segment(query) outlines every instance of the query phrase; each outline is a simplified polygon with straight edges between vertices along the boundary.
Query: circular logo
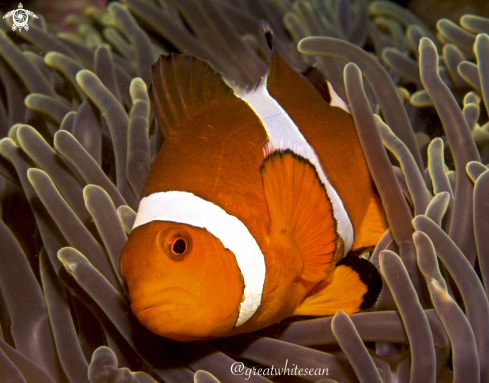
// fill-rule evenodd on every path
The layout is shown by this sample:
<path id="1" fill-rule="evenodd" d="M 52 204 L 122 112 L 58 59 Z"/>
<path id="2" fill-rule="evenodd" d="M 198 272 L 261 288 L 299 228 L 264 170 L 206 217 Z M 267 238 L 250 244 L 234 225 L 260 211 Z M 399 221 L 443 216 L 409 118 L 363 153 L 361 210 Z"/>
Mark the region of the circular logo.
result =
<path id="1" fill-rule="evenodd" d="M 13 20 L 13 30 L 15 30 L 14 27 L 16 27 L 20 29 L 25 28 L 25 30 L 29 30 L 28 21 L 28 13 L 23 9 L 18 9 L 16 10 L 15 10 L 12 16 Z"/>
<path id="2" fill-rule="evenodd" d="M 2 17 L 5 18 L 12 16 L 13 26 L 12 24 L 12 29 L 14 32 L 17 28 L 20 31 L 24 28 L 27 32 L 29 29 L 28 21 L 30 16 L 36 18 L 38 18 L 34 13 L 23 8 L 23 4 L 19 3 L 18 9 L 9 12 Z"/>

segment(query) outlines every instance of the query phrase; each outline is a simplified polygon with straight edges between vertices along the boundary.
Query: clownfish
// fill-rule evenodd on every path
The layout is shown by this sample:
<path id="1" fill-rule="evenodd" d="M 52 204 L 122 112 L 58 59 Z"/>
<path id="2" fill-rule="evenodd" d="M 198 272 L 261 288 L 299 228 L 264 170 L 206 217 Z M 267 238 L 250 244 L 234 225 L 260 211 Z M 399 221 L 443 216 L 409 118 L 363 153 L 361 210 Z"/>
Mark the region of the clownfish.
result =
<path id="1" fill-rule="evenodd" d="M 293 70 L 273 47 L 269 70 L 259 85 L 238 94 L 205 62 L 191 56 L 177 55 L 161 56 L 152 67 L 151 105 L 164 136 L 163 144 L 146 181 L 133 229 L 121 253 L 120 272 L 127 284 L 132 310 L 140 322 L 155 334 L 179 341 L 203 340 L 255 331 L 295 315 L 331 315 L 340 310 L 351 313 L 371 307 L 377 299 L 383 284 L 376 268 L 367 260 L 346 254 L 350 251 L 375 246 L 385 229 L 380 199 L 373 184 L 354 124 L 345 104 L 334 92 L 329 82 L 323 79 L 322 89 L 329 89 L 332 102 L 327 102 L 303 75 Z"/>

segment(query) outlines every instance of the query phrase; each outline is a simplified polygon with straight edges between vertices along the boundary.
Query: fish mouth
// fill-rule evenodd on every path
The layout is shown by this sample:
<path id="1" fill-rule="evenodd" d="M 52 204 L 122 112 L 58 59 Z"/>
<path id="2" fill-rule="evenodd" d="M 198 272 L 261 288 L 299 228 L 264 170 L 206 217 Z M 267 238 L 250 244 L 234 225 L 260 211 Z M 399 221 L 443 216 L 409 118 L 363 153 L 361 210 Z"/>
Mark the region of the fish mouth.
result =
<path id="1" fill-rule="evenodd" d="M 187 306 L 197 303 L 197 298 L 192 294 L 186 290 L 181 288 L 172 287 L 153 293 L 140 296 L 133 300 L 131 307 L 136 316 L 145 315 L 152 309 L 157 306 Z"/>

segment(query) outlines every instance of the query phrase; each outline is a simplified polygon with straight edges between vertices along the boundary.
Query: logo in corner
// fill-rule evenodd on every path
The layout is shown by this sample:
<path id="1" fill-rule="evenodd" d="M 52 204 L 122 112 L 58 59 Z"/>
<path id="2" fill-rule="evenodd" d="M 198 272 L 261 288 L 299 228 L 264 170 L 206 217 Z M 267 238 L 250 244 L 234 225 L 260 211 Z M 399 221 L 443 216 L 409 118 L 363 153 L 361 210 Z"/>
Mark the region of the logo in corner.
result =
<path id="1" fill-rule="evenodd" d="M 3 16 L 4 19 L 8 17 L 12 16 L 13 21 L 12 30 L 14 31 L 18 28 L 20 33 L 23 27 L 27 32 L 29 29 L 28 22 L 29 16 L 33 17 L 37 19 L 37 15 L 30 11 L 23 8 L 23 4 L 19 3 L 18 8 L 9 12 Z"/>

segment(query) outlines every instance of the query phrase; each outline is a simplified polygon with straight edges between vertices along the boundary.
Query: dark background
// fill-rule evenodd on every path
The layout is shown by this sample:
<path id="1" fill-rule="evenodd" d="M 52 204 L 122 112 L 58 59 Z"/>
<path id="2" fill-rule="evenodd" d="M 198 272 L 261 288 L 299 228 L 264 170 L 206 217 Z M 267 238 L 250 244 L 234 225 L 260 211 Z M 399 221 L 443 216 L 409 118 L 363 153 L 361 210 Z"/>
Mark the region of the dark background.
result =
<path id="1" fill-rule="evenodd" d="M 391 0 L 411 10 L 416 14 L 434 31 L 436 28 L 436 22 L 441 18 L 447 18 L 457 23 L 462 15 L 467 14 L 477 14 L 483 16 L 489 15 L 489 0 Z M 56 24 L 59 28 L 63 28 L 63 20 L 66 15 L 73 12 L 81 15 L 85 6 L 92 5 L 103 8 L 110 0 L 97 0 L 93 1 L 81 0 L 27 0 L 22 2 L 24 8 L 41 15 L 51 24 Z M 19 0 L 14 1 L 0 1 L 0 13 L 2 16 L 9 11 L 18 8 Z"/>

